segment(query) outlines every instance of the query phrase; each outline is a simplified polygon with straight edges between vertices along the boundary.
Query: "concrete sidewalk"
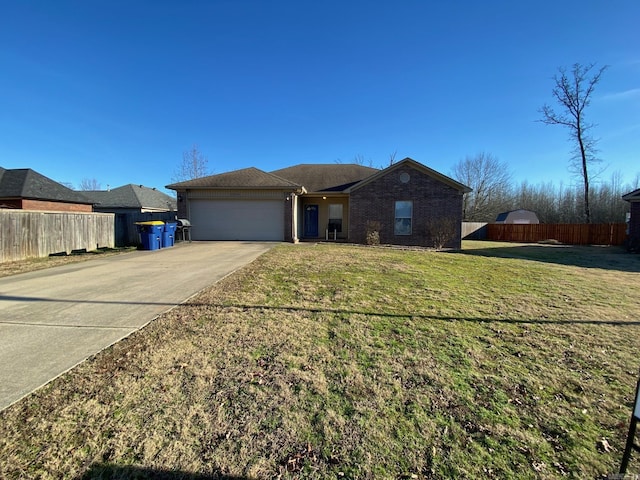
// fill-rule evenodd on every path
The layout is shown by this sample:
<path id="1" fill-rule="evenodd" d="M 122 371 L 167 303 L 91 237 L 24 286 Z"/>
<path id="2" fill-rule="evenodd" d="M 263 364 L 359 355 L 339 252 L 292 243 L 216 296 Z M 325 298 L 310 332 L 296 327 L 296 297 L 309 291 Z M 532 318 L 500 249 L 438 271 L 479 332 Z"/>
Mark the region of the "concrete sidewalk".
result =
<path id="1" fill-rule="evenodd" d="M 44 270 L 0 278 L 0 411 L 84 360 L 142 327 L 157 316 L 250 262 L 277 244 L 275 243 L 245 242 L 195 242 L 179 244 L 175 247 L 156 251 L 139 251 L 56 267 Z"/>

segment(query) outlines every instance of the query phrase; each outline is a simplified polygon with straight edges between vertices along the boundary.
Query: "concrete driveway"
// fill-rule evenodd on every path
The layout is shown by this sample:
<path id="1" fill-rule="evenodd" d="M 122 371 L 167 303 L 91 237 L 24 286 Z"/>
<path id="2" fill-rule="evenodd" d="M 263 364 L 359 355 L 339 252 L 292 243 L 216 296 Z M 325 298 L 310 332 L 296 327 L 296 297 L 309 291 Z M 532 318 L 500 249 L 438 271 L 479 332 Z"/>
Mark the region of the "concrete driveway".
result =
<path id="1" fill-rule="evenodd" d="M 44 270 L 0 278 L 0 411 L 91 356 L 139 329 L 157 316 L 250 262 L 277 244 L 275 243 L 245 242 L 193 242 L 155 251 L 140 251 L 51 268 Z"/>

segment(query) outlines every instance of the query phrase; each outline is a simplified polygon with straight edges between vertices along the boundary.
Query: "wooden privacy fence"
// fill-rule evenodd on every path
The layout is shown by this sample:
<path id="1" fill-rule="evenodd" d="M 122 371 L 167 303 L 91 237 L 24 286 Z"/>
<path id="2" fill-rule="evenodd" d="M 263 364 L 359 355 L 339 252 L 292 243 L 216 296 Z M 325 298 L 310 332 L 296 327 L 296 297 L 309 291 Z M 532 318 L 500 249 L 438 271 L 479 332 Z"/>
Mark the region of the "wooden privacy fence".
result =
<path id="1" fill-rule="evenodd" d="M 488 222 L 462 222 L 462 239 L 485 240 L 487 235 L 486 227 Z"/>
<path id="2" fill-rule="evenodd" d="M 555 240 L 565 244 L 578 245 L 623 245 L 627 237 L 625 223 L 603 224 L 498 224 L 492 223 L 487 225 L 487 240 L 529 243 L 550 240 Z"/>
<path id="3" fill-rule="evenodd" d="M 51 212 L 16 210 L 0 210 L 0 263 L 37 257 L 45 257 L 51 254 L 62 253 L 70 253 L 76 250 L 85 250 L 89 251 L 105 247 L 114 248 L 114 214 L 102 213 L 79 213 Z"/>

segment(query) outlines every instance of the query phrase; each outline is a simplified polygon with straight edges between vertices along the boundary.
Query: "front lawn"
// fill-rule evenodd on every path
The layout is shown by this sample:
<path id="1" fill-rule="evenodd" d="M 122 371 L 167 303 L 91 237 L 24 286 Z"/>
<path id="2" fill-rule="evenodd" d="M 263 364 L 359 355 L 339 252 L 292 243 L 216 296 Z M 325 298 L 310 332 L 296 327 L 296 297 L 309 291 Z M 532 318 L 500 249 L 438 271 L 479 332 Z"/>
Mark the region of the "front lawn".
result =
<path id="1" fill-rule="evenodd" d="M 640 331 L 640 257 L 615 248 L 542 246 L 465 242 L 463 252 L 440 252 L 325 244 L 282 245 L 150 324 L 145 329 L 101 353 L 0 414 L 0 478 L 437 478 L 600 478 L 619 469 L 640 362 L 637 354 Z M 640 454 L 635 455 L 628 471 L 640 473 Z"/>

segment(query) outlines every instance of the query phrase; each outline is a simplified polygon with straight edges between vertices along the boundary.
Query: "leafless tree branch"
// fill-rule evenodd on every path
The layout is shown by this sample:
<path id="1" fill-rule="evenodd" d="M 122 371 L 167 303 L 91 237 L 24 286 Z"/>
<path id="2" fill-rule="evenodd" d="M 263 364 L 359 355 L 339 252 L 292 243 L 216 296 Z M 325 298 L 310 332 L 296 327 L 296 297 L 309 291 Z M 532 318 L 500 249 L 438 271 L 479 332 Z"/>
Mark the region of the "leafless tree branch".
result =
<path id="1" fill-rule="evenodd" d="M 596 64 L 583 65 L 575 63 L 569 75 L 564 68 L 559 68 L 559 75 L 553 76 L 554 84 L 552 96 L 561 107 L 561 111 L 556 111 L 551 107 L 545 104 L 538 112 L 542 114 L 541 122 L 550 125 L 560 125 L 570 129 L 570 137 L 575 144 L 574 153 L 570 160 L 569 170 L 581 177 L 584 191 L 584 216 L 587 223 L 591 223 L 591 216 L 589 202 L 590 165 L 598 161 L 596 154 L 596 148 L 597 140 L 590 136 L 589 131 L 595 126 L 585 120 L 585 109 L 589 106 L 593 92 L 607 66 L 603 66 L 596 73 L 591 73 Z"/>

